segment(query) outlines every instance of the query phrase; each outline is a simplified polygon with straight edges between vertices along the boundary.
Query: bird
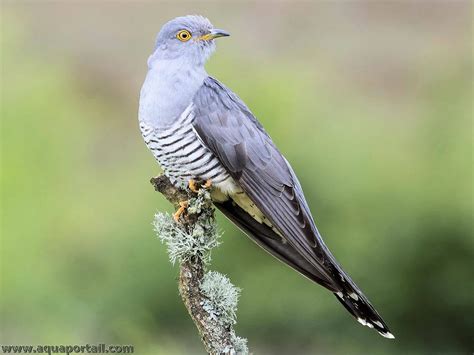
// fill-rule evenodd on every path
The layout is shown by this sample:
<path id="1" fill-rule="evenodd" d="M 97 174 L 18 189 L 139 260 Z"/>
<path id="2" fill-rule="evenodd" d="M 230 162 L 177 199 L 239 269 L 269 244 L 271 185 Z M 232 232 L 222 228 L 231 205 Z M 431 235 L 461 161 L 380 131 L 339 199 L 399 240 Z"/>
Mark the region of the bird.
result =
<path id="1" fill-rule="evenodd" d="M 342 268 L 325 244 L 316 226 L 296 174 L 263 127 L 243 101 L 232 91 L 216 79 L 206 73 L 205 64 L 216 48 L 215 39 L 229 36 L 228 32 L 214 27 L 208 19 L 199 15 L 189 15 L 172 19 L 163 25 L 156 38 L 154 49 L 147 62 L 148 70 L 140 92 L 138 115 L 141 134 L 147 146 L 173 185 L 177 187 L 196 191 L 201 181 L 208 188 L 214 205 L 231 221 L 261 247 L 275 257 L 312 281 L 331 291 L 353 317 L 361 324 L 374 329 L 386 338 L 394 338 L 387 325 L 363 293 Z M 187 205 L 183 200 L 174 217 L 178 221 Z"/>

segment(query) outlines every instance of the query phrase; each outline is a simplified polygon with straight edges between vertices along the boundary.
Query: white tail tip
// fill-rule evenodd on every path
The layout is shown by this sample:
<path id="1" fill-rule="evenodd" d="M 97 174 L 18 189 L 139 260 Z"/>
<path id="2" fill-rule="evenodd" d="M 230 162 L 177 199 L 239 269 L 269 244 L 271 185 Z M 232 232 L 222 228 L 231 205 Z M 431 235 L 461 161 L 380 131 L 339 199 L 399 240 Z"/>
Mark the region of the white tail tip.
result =
<path id="1" fill-rule="evenodd" d="M 391 339 L 395 339 L 394 335 L 392 333 L 388 332 L 385 333 L 379 332 L 379 334 L 386 338 Z"/>

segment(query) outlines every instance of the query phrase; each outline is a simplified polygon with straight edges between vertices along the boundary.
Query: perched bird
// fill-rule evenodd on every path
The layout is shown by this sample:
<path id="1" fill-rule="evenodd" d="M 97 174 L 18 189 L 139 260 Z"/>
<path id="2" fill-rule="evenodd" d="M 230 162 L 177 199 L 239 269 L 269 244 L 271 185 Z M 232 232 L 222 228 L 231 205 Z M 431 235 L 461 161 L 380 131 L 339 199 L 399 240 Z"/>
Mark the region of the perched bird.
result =
<path id="1" fill-rule="evenodd" d="M 140 128 L 145 142 L 173 184 L 180 187 L 196 190 L 197 181 L 206 181 L 215 206 L 259 245 L 274 256 L 310 279 L 330 290 L 343 305 L 360 323 L 376 330 L 385 338 L 394 338 L 383 320 L 361 291 L 343 270 L 324 243 L 316 227 L 295 172 L 249 109 L 238 96 L 221 83 L 207 74 L 204 65 L 215 49 L 215 39 L 230 36 L 226 31 L 214 28 L 207 18 L 199 16 L 185 16 L 173 19 L 163 26 L 157 37 L 154 50 L 148 60 L 148 71 L 140 93 L 139 116 Z M 175 215 L 176 220 L 187 206 L 185 200 Z"/>

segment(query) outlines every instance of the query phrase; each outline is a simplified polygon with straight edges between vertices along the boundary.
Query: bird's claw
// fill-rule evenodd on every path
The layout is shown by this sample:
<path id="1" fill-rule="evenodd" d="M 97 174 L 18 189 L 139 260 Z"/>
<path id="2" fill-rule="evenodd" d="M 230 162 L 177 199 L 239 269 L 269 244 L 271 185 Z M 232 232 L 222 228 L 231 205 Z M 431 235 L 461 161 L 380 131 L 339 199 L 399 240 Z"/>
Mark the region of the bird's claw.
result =
<path id="1" fill-rule="evenodd" d="M 192 179 L 190 179 L 188 183 L 188 186 L 191 191 L 195 193 L 198 193 L 199 189 L 197 186 L 197 184 L 196 180 Z"/>
<path id="2" fill-rule="evenodd" d="M 188 183 L 188 186 L 191 191 L 195 193 L 198 193 L 200 188 L 199 189 L 198 184 L 196 180 L 192 179 L 190 179 Z M 212 184 L 212 183 L 211 179 L 208 179 L 201 187 L 207 190 L 211 188 Z"/>
<path id="3" fill-rule="evenodd" d="M 212 181 L 213 180 L 209 179 L 203 184 L 205 185 L 202 185 L 202 187 L 208 190 L 209 189 L 212 187 Z"/>
<path id="4" fill-rule="evenodd" d="M 175 222 L 178 222 L 181 216 L 185 211 L 187 208 L 189 204 L 189 202 L 187 201 L 182 201 L 180 202 L 179 203 L 180 207 L 178 209 L 173 215 Z"/>

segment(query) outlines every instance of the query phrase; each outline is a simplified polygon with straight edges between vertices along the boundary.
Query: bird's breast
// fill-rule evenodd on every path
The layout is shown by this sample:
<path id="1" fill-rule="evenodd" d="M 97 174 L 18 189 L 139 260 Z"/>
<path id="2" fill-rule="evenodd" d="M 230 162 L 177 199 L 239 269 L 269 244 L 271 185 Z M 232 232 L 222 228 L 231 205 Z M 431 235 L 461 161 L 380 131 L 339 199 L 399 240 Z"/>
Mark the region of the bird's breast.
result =
<path id="1" fill-rule="evenodd" d="M 142 121 L 140 127 L 145 142 L 168 177 L 175 186 L 186 188 L 191 179 L 204 181 L 211 180 L 212 184 L 211 197 L 216 202 L 222 202 L 230 200 L 244 210 L 257 221 L 273 228 L 272 224 L 232 177 L 227 172 L 216 156 L 202 143 L 193 127 L 193 105 L 190 105 L 173 125 L 165 129 L 156 129 Z"/>
<path id="2" fill-rule="evenodd" d="M 230 176 L 215 155 L 206 147 L 202 143 L 193 127 L 194 114 L 193 113 L 193 106 L 191 103 L 174 123 L 165 129 L 157 129 L 143 121 L 140 122 L 141 131 L 146 144 L 166 174 L 175 185 L 185 188 L 191 179 L 207 181 L 211 179 L 213 186 L 223 190 L 231 190 L 233 185 Z"/>

